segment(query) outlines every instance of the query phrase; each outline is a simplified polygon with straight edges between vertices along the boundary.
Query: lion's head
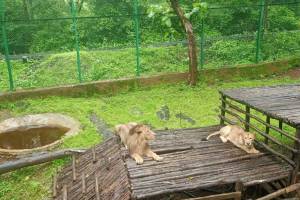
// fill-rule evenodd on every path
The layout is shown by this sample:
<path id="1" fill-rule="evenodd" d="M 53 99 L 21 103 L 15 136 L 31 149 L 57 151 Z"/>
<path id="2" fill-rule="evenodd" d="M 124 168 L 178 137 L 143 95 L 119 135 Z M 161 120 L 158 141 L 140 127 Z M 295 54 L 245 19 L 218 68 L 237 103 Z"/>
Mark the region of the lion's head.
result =
<path id="1" fill-rule="evenodd" d="M 154 140 L 156 135 L 153 131 L 152 132 L 148 126 L 141 124 L 139 124 L 135 126 L 130 130 L 130 134 L 132 135 L 136 134 L 138 136 L 142 137 L 146 140 Z"/>
<path id="2" fill-rule="evenodd" d="M 249 132 L 245 132 L 244 137 L 244 144 L 248 147 L 252 147 L 253 145 L 253 143 L 255 139 L 255 134 Z"/>

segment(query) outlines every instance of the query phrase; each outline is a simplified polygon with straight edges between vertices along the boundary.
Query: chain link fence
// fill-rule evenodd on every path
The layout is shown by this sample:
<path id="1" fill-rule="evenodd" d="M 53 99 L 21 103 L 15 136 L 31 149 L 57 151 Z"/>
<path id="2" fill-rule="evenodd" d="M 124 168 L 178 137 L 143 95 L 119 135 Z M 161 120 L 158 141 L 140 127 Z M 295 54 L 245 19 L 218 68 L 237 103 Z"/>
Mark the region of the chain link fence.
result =
<path id="1" fill-rule="evenodd" d="M 0 91 L 53 86 L 126 77 L 131 77 L 171 72 L 182 72 L 188 70 L 187 42 L 184 31 L 176 15 L 171 15 L 170 20 L 160 14 L 149 16 L 149 2 L 145 0 L 55 0 L 48 1 L 41 0 L 1 0 L 1 29 L 0 38 L 1 42 L 0 79 Z M 292 0 L 288 1 L 272 0 L 245 1 L 241 4 L 232 2 L 207 0 L 208 8 L 205 16 L 192 15 L 190 19 L 193 25 L 199 51 L 199 69 L 222 67 L 276 60 L 290 56 L 300 55 L 300 1 Z M 182 0 L 181 5 L 187 10 L 191 8 L 191 2 Z"/>

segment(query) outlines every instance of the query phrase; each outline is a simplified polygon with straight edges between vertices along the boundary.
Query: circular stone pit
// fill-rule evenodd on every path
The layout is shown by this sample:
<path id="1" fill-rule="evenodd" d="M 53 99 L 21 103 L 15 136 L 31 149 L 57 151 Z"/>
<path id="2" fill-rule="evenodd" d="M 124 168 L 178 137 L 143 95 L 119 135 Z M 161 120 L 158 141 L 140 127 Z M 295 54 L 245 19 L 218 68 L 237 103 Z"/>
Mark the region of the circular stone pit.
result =
<path id="1" fill-rule="evenodd" d="M 64 138 L 77 134 L 80 130 L 80 126 L 79 122 L 70 117 L 61 114 L 47 113 L 46 114 L 26 115 L 26 116 L 7 119 L 0 123 L 0 155 L 19 155 L 26 154 L 38 151 L 48 150 L 55 147 L 61 143 Z"/>

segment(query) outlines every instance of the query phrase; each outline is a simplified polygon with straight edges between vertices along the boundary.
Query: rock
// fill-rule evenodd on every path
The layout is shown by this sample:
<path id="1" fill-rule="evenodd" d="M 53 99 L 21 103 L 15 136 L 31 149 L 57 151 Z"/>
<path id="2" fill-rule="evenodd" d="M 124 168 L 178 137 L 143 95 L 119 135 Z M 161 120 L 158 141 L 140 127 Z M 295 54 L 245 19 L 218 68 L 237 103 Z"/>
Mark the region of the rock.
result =
<path id="1" fill-rule="evenodd" d="M 102 134 L 104 139 L 106 139 L 113 136 L 113 132 L 110 129 L 106 122 L 102 119 L 98 117 L 96 113 L 91 113 L 89 117 L 90 121 L 94 124 L 97 130 L 97 131 L 100 135 Z"/>
<path id="2" fill-rule="evenodd" d="M 179 113 L 175 115 L 177 119 L 178 118 L 184 120 L 193 125 L 197 124 L 196 123 L 196 121 L 192 119 L 192 118 L 182 113 Z"/>
<path id="3" fill-rule="evenodd" d="M 160 110 L 156 112 L 158 118 L 162 120 L 166 120 L 165 121 L 169 120 L 170 116 L 170 114 L 169 107 L 167 105 L 163 105 L 165 106 L 162 106 Z"/>

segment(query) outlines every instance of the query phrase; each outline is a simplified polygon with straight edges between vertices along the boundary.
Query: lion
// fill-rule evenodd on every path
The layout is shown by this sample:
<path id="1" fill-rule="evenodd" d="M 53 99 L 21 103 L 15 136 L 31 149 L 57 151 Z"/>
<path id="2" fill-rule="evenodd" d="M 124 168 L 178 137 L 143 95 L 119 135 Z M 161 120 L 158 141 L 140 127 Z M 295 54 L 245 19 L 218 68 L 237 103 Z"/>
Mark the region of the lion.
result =
<path id="1" fill-rule="evenodd" d="M 128 150 L 131 157 L 135 160 L 137 164 L 143 164 L 144 160 L 143 161 L 143 156 L 146 156 L 152 158 L 157 161 L 160 161 L 164 159 L 158 155 L 151 150 L 148 141 L 156 139 L 155 138 L 155 133 L 147 126 L 142 124 L 138 124 L 134 122 L 130 123 L 116 126 L 116 134 L 120 136 L 121 140 L 124 145 Z"/>
<path id="2" fill-rule="evenodd" d="M 220 135 L 220 139 L 221 139 L 223 143 L 226 143 L 228 141 L 229 141 L 239 148 L 245 151 L 250 154 L 258 153 L 260 152 L 254 148 L 253 142 L 255 139 L 255 134 L 248 132 L 244 131 L 241 127 L 234 125 L 228 125 L 222 128 L 218 131 L 209 135 L 206 139 L 209 140 L 211 136 Z"/>
<path id="3" fill-rule="evenodd" d="M 129 133 L 130 131 L 133 127 L 138 125 L 138 123 L 134 122 L 130 122 L 126 124 L 120 124 L 115 126 L 115 134 L 116 134 L 120 137 L 121 141 L 124 145 L 126 149 L 128 149 L 127 142 L 128 137 L 129 139 Z"/>

